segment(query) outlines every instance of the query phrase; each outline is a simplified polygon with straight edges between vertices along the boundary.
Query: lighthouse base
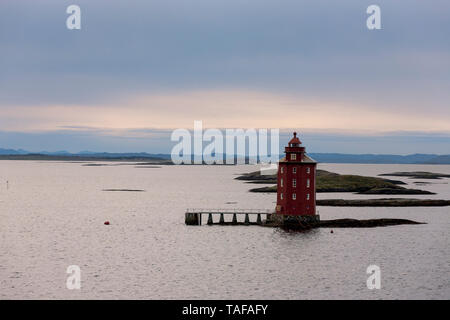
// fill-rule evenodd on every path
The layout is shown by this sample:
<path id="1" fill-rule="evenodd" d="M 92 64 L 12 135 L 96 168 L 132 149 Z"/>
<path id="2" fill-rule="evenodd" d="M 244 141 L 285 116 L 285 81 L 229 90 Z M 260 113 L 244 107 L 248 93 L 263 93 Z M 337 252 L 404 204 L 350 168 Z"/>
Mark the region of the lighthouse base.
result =
<path id="1" fill-rule="evenodd" d="M 278 214 L 274 213 L 267 220 L 267 224 L 274 224 L 280 227 L 291 229 L 306 229 L 315 228 L 320 226 L 320 215 L 288 215 Z"/>

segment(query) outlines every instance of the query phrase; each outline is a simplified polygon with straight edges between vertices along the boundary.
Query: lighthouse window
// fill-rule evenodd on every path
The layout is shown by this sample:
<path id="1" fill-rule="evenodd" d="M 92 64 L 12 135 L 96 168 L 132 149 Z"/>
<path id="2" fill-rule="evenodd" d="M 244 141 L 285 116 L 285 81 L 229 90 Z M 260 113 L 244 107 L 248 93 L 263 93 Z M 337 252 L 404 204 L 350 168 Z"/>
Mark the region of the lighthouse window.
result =
<path id="1" fill-rule="evenodd" d="M 296 160 L 296 154 L 291 154 L 291 160 Z"/>
<path id="2" fill-rule="evenodd" d="M 283 200 L 283 193 L 280 193 L 280 199 Z"/>
<path id="3" fill-rule="evenodd" d="M 282 166 L 281 169 L 281 173 L 285 172 L 284 171 Z"/>
<path id="4" fill-rule="evenodd" d="M 306 196 L 306 200 L 310 200 L 310 194 L 307 194 Z"/>
<path id="5" fill-rule="evenodd" d="M 307 168 L 306 171 L 307 174 L 310 174 L 310 168 Z"/>
<path id="6" fill-rule="evenodd" d="M 294 175 L 297 171 L 297 168 L 295 166 L 293 169 L 293 170 Z"/>
<path id="7" fill-rule="evenodd" d="M 283 187 L 283 180 L 281 177 L 280 182 L 280 186 Z"/>
<path id="8" fill-rule="evenodd" d="M 308 189 L 310 186 L 310 179 L 307 179 L 306 186 Z"/>
<path id="9" fill-rule="evenodd" d="M 292 195 L 292 199 L 295 200 L 296 200 L 296 193 L 293 193 Z"/>
<path id="10" fill-rule="evenodd" d="M 292 180 L 293 186 L 294 187 L 296 187 L 296 179 L 294 179 Z"/>

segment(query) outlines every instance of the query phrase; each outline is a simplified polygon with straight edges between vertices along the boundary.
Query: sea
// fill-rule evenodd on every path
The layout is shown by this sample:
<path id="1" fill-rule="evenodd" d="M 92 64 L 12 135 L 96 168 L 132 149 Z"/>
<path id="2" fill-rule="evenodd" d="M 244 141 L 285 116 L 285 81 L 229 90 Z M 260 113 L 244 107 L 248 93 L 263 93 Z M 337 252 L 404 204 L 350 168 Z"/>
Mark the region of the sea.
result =
<path id="1" fill-rule="evenodd" d="M 402 218 L 427 223 L 418 225 L 406 225 L 370 228 L 321 228 L 303 232 L 293 232 L 258 226 L 186 226 L 184 219 L 187 208 L 274 209 L 276 197 L 275 193 L 250 193 L 249 189 L 262 186 L 233 179 L 238 175 L 257 170 L 254 165 L 220 166 L 141 166 L 133 163 L 101 162 L 95 163 L 43 161 L 6 161 L 0 161 L 0 299 L 450 299 L 450 207 L 318 207 L 321 219 L 350 218 Z M 450 165 L 338 164 L 319 164 L 318 168 L 338 173 L 371 176 L 398 171 L 424 171 L 450 174 Z M 408 187 L 432 191 L 437 195 L 394 196 L 362 195 L 347 193 L 318 193 L 317 199 L 333 198 L 354 199 L 362 198 L 405 197 L 436 199 L 450 199 L 450 178 L 433 180 L 385 177 L 406 182 Z M 371 275 L 367 269 L 374 265 L 379 268 L 380 288 L 369 289 L 367 282 Z M 79 290 L 68 285 L 72 265 L 79 268 Z M 107 189 L 126 189 L 143 191 L 103 191 Z"/>

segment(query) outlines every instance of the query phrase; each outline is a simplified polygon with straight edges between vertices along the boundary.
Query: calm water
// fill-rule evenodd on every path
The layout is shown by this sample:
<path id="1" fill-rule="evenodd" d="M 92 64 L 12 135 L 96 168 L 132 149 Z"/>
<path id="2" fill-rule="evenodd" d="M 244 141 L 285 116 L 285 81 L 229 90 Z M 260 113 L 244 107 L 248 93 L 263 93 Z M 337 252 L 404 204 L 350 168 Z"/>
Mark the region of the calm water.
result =
<path id="1" fill-rule="evenodd" d="M 450 299 L 450 207 L 424 208 L 345 208 L 319 207 L 322 219 L 341 218 L 404 218 L 426 222 L 426 225 L 398 226 L 368 229 L 333 229 L 320 229 L 302 233 L 288 233 L 275 229 L 258 227 L 184 226 L 184 212 L 187 207 L 237 208 L 274 208 L 275 194 L 258 194 L 246 192 L 253 186 L 233 179 L 237 174 L 254 170 L 252 166 L 174 166 L 158 168 L 136 168 L 132 165 L 88 167 L 79 163 L 0 161 L 0 298 L 127 299 L 245 299 L 357 299 L 394 299 L 401 298 Z M 325 164 L 318 167 L 335 172 L 371 175 L 396 171 L 417 170 L 450 173 L 450 166 Z M 434 180 L 428 186 L 414 186 L 411 179 L 392 178 L 406 181 L 413 187 L 439 192 L 434 196 L 421 196 L 427 198 L 450 199 L 450 179 Z M 67 290 L 66 285 L 66 268 L 70 265 L 81 266 L 82 290 Z M 381 290 L 368 290 L 366 268 L 372 264 L 381 266 Z M 319 194 L 318 198 L 349 198 L 368 197 L 349 194 Z M 144 189 L 146 192 L 104 192 L 108 188 Z M 105 220 L 112 222 L 109 226 L 102 225 Z"/>

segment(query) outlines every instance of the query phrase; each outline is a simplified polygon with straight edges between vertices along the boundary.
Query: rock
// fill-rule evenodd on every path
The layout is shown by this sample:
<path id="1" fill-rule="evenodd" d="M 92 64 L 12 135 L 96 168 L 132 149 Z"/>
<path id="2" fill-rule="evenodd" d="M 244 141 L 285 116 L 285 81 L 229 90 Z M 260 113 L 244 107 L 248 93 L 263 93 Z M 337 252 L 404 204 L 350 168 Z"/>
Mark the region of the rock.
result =
<path id="1" fill-rule="evenodd" d="M 425 223 L 404 219 L 393 219 L 384 218 L 380 219 L 368 219 L 366 220 L 348 219 L 322 220 L 320 223 L 319 227 L 347 228 L 368 228 L 386 226 L 400 225 L 409 224 L 423 224 Z M 333 230 L 330 231 L 333 233 Z"/>
<path id="2" fill-rule="evenodd" d="M 272 186 L 268 187 L 266 187 L 254 188 L 249 190 L 250 192 L 254 192 L 271 193 L 276 193 L 277 191 L 277 186 Z"/>
<path id="3" fill-rule="evenodd" d="M 416 189 L 412 189 L 400 188 L 402 189 L 394 188 L 396 189 L 388 188 L 375 188 L 362 192 L 357 193 L 360 194 L 380 194 L 401 195 L 422 194 L 435 194 L 435 193 L 428 191 Z"/>
<path id="4" fill-rule="evenodd" d="M 413 172 L 398 172 L 382 174 L 378 175 L 380 176 L 389 176 L 408 177 L 414 179 L 433 179 L 450 178 L 450 174 L 435 173 L 429 172 L 415 171 Z"/>
<path id="5" fill-rule="evenodd" d="M 386 198 L 382 199 L 354 199 L 350 200 L 338 199 L 324 199 L 316 200 L 317 206 L 343 206 L 366 207 L 399 207 L 436 206 L 450 206 L 450 200 L 424 199 L 416 199 L 394 198 Z"/>
<path id="6" fill-rule="evenodd" d="M 101 191 L 116 192 L 143 192 L 146 190 L 136 189 L 104 189 Z"/>
<path id="7" fill-rule="evenodd" d="M 411 225 L 424 224 L 426 223 L 403 219 L 393 219 L 389 218 L 373 219 L 360 220 L 356 219 L 345 219 L 323 220 L 319 221 L 315 223 L 305 224 L 293 224 L 295 223 L 285 224 L 281 223 L 282 220 L 278 219 L 271 218 L 266 221 L 262 226 L 271 227 L 277 227 L 289 230 L 299 230 L 299 231 L 318 228 L 322 227 L 327 228 L 368 228 L 388 226 L 401 225 Z M 332 229 L 330 233 L 334 233 Z"/>

